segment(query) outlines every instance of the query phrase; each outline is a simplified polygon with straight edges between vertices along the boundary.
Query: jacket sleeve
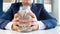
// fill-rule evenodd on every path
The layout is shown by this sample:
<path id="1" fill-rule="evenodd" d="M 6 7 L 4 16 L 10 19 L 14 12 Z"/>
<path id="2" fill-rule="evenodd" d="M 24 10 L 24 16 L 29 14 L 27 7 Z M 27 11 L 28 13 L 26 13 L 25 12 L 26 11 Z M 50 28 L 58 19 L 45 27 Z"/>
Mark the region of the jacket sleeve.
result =
<path id="1" fill-rule="evenodd" d="M 5 26 L 12 20 L 13 16 L 13 10 L 12 9 L 13 5 L 11 5 L 11 6 L 7 11 L 7 12 L 3 14 L 0 18 L 0 29 L 5 29 Z"/>
<path id="2" fill-rule="evenodd" d="M 48 29 L 55 28 L 57 25 L 57 20 L 45 10 L 43 3 L 41 6 L 42 8 L 41 7 L 40 17 L 40 21 L 42 21 L 46 26 L 45 30 L 46 29 Z"/>

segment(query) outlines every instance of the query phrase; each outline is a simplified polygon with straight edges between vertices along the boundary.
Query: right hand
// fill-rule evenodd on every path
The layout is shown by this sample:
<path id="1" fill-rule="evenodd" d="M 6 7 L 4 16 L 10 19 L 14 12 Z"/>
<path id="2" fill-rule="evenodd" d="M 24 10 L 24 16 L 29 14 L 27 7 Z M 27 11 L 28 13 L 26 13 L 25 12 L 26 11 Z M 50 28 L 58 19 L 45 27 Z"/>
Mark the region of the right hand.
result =
<path id="1" fill-rule="evenodd" d="M 14 16 L 13 21 L 12 19 L 13 25 L 12 23 L 11 29 L 15 31 L 20 30 L 23 28 L 19 26 L 20 22 L 19 24 L 19 18 L 20 14 L 16 13 Z"/>

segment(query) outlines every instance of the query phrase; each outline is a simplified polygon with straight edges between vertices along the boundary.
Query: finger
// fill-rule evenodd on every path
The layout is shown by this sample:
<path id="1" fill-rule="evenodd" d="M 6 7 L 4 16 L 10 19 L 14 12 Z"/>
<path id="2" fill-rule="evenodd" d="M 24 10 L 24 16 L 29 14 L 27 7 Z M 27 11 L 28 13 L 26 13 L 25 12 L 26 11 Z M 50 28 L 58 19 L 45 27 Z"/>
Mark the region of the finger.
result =
<path id="1" fill-rule="evenodd" d="M 14 25 L 13 26 L 12 30 L 17 31 L 17 29 L 18 27 Z"/>
<path id="2" fill-rule="evenodd" d="M 37 25 L 37 22 L 32 22 L 34 23 L 30 23 L 33 25 Z"/>
<path id="3" fill-rule="evenodd" d="M 16 26 L 16 30 L 19 30 L 23 27 L 19 26 L 21 24 L 18 22 L 14 22 L 16 23 L 13 23 L 15 29 Z"/>
<path id="4" fill-rule="evenodd" d="M 14 17 L 13 21 L 19 21 L 20 19 L 21 14 L 17 13 L 14 15 Z"/>
<path id="5" fill-rule="evenodd" d="M 13 21 L 15 22 L 19 22 L 20 18 L 14 18 Z"/>
<path id="6" fill-rule="evenodd" d="M 31 18 L 31 22 L 37 22 L 37 18 Z"/>
<path id="7" fill-rule="evenodd" d="M 29 15 L 33 17 L 34 19 L 36 17 L 34 13 L 32 12 L 28 12 L 27 15 Z"/>
<path id="8" fill-rule="evenodd" d="M 36 25 L 38 24 L 35 22 L 30 22 L 29 26 L 30 24 L 30 27 L 32 27 Z"/>
<path id="9" fill-rule="evenodd" d="M 33 31 L 38 29 L 38 26 L 36 25 L 32 25 L 26 29 L 29 30 L 33 30 Z"/>
<path id="10" fill-rule="evenodd" d="M 14 18 L 16 18 L 22 15 L 20 13 L 16 13 L 14 16 Z"/>
<path id="11" fill-rule="evenodd" d="M 18 31 L 16 30 L 21 30 L 22 28 L 15 25 L 13 26 L 13 30 Z"/>
<path id="12" fill-rule="evenodd" d="M 19 15 L 17 12 L 14 16 L 14 18 L 18 17 Z"/>
<path id="13" fill-rule="evenodd" d="M 17 30 L 22 30 L 22 27 L 18 27 L 17 25 Z"/>
<path id="14" fill-rule="evenodd" d="M 36 25 L 32 27 L 34 31 L 35 30 L 38 30 L 40 28 L 38 27 L 40 26 Z"/>
<path id="15" fill-rule="evenodd" d="M 20 23 L 21 22 L 14 22 L 13 24 L 19 27 Z"/>

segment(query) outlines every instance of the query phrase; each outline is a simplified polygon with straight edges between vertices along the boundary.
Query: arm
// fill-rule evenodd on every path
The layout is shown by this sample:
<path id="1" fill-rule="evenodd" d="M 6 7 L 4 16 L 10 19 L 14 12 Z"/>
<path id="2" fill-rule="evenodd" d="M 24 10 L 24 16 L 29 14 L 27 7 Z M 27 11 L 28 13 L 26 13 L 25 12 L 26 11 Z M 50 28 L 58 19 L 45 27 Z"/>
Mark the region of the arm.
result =
<path id="1" fill-rule="evenodd" d="M 13 5 L 11 5 L 11 6 L 6 13 L 3 14 L 0 18 L 0 29 L 5 29 L 5 26 L 12 20 L 13 16 L 13 10 L 12 9 Z"/>
<path id="2" fill-rule="evenodd" d="M 45 10 L 43 5 L 41 5 L 42 9 L 41 7 L 40 18 L 40 22 L 41 20 L 43 24 L 44 23 L 46 26 L 45 30 L 46 29 L 48 29 L 55 28 L 57 24 L 57 20 L 54 18 Z"/>

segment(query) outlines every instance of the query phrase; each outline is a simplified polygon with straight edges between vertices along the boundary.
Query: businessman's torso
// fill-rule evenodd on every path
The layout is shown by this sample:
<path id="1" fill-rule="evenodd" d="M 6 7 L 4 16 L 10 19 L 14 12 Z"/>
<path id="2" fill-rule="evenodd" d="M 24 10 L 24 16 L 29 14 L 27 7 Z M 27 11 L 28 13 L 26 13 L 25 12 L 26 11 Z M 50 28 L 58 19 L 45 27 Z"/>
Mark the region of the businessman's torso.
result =
<path id="1" fill-rule="evenodd" d="M 42 8 L 42 4 L 32 4 L 31 9 L 31 10 L 36 16 L 39 21 L 40 18 L 40 13 Z M 22 5 L 22 3 L 15 3 L 11 5 L 11 7 L 13 11 L 13 15 L 17 13 L 18 13 L 19 10 Z"/>

